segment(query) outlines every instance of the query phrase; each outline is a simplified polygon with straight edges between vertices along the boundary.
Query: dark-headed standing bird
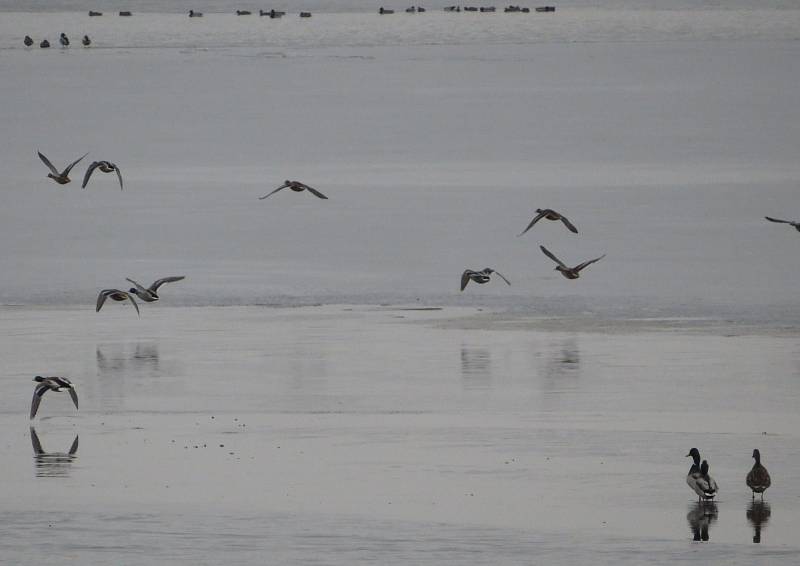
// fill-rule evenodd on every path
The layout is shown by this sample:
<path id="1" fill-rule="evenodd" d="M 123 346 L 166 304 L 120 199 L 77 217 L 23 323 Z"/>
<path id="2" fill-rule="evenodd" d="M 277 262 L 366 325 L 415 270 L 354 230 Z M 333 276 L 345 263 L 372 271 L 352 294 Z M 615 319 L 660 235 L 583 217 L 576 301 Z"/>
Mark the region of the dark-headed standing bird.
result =
<path id="1" fill-rule="evenodd" d="M 687 484 L 698 496 L 699 500 L 709 500 L 714 498 L 718 490 L 717 484 L 708 474 L 708 463 L 704 460 L 702 464 L 700 462 L 700 454 L 698 448 L 692 448 L 686 457 L 693 457 L 693 463 L 687 475 L 686 480 Z"/>
<path id="2" fill-rule="evenodd" d="M 42 398 L 47 391 L 53 391 L 60 392 L 67 391 L 72 399 L 77 410 L 78 408 L 78 398 L 74 386 L 68 378 L 54 376 L 50 377 L 44 377 L 36 375 L 33 380 L 38 383 L 34 391 L 30 413 L 30 419 L 34 418 L 36 414 Z"/>
<path id="3" fill-rule="evenodd" d="M 130 300 L 135 308 L 138 316 L 140 313 L 139 308 L 132 295 L 127 292 L 116 289 L 104 289 L 99 293 L 96 306 L 96 312 L 99 312 L 107 298 L 116 301 L 120 301 Z"/>
<path id="4" fill-rule="evenodd" d="M 490 268 L 484 268 L 483 270 L 479 271 L 470 270 L 468 269 L 463 272 L 461 279 L 461 291 L 463 291 L 469 282 L 472 281 L 478 284 L 484 284 L 490 281 L 491 274 L 495 273 L 509 285 L 511 285 L 509 280 L 505 278 L 502 274 Z"/>
<path id="5" fill-rule="evenodd" d="M 40 159 L 51 171 L 47 176 L 59 184 L 67 184 L 71 181 L 68 176 L 72 168 L 86 156 L 88 152 L 70 164 L 60 173 L 52 164 L 47 157 L 40 152 L 37 152 Z"/>
<path id="6" fill-rule="evenodd" d="M 540 248 L 544 254 L 558 264 L 555 270 L 559 271 L 566 279 L 576 279 L 580 277 L 580 271 L 592 264 L 604 258 L 605 254 L 596 258 L 582 263 L 574 267 L 569 267 L 566 265 L 542 245 L 540 245 Z"/>
<path id="7" fill-rule="evenodd" d="M 771 222 L 788 224 L 793 227 L 798 231 L 800 231 L 800 223 L 792 221 L 778 219 L 766 216 L 764 218 Z"/>
<path id="8" fill-rule="evenodd" d="M 68 47 L 70 43 L 68 38 L 65 33 L 62 32 L 59 40 L 62 47 Z"/>
<path id="9" fill-rule="evenodd" d="M 123 182 L 120 170 L 117 165 L 111 162 L 103 160 L 104 161 L 94 161 L 87 169 L 83 181 L 82 188 L 86 187 L 91 176 L 95 169 L 98 169 L 102 172 L 107 173 L 116 172 L 120 185 L 120 189 L 123 190 Z"/>
<path id="10" fill-rule="evenodd" d="M 771 478 L 766 468 L 761 463 L 760 458 L 760 452 L 758 449 L 754 449 L 752 456 L 755 460 L 755 462 L 752 468 L 746 477 L 746 484 L 752 491 L 753 500 L 756 493 L 760 493 L 763 501 L 763 493 L 771 486 Z"/>
<path id="11" fill-rule="evenodd" d="M 284 184 L 266 195 L 258 198 L 262 200 L 283 189 L 288 188 L 296 192 L 300 192 L 307 190 L 316 196 L 321 199 L 327 199 L 329 198 L 317 190 L 305 184 L 298 181 L 285 180 Z"/>
<path id="12" fill-rule="evenodd" d="M 88 35 L 84 35 L 82 42 L 83 46 L 87 47 L 91 45 L 91 41 Z"/>
<path id="13" fill-rule="evenodd" d="M 32 38 L 30 36 L 26 35 L 24 39 L 24 45 L 28 47 L 32 46 L 34 42 Z"/>
<path id="14" fill-rule="evenodd" d="M 572 233 L 578 233 L 577 229 L 566 217 L 551 209 L 536 209 L 537 215 L 533 218 L 529 224 L 518 236 L 521 236 L 533 227 L 539 220 L 544 219 L 555 221 L 561 221 Z"/>
<path id="15" fill-rule="evenodd" d="M 134 280 L 127 278 L 125 279 L 136 286 L 130 289 L 130 293 L 135 295 L 145 302 L 154 302 L 159 300 L 159 297 L 157 293 L 158 290 L 163 284 L 183 280 L 186 276 L 170 276 L 159 279 L 152 283 L 148 289 L 144 287 Z"/>

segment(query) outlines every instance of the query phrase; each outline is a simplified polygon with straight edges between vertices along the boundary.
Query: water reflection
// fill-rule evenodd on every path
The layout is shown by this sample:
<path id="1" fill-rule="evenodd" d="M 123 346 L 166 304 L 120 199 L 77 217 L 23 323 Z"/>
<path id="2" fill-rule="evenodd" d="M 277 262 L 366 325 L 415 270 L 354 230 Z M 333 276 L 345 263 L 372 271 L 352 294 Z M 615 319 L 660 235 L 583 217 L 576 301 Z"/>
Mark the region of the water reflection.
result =
<path id="1" fill-rule="evenodd" d="M 131 355 L 123 345 L 96 345 L 96 361 L 99 374 L 109 373 L 132 372 L 150 376 L 160 376 L 160 357 L 158 343 L 154 342 L 137 342 Z"/>
<path id="2" fill-rule="evenodd" d="M 484 348 L 476 348 L 462 345 L 461 350 L 461 368 L 463 384 L 466 389 L 485 389 L 490 387 L 492 374 L 491 369 L 491 355 L 489 350 Z"/>
<path id="3" fill-rule="evenodd" d="M 578 377 L 580 370 L 580 353 L 577 338 L 571 337 L 561 342 L 557 347 L 553 348 L 553 353 L 548 357 L 545 372 L 546 378 L 555 379 L 566 377 Z"/>
<path id="4" fill-rule="evenodd" d="M 78 448 L 79 438 L 77 434 L 67 453 L 57 452 L 53 452 L 49 453 L 44 451 L 35 428 L 31 425 L 30 430 L 30 434 L 34 455 L 34 461 L 37 477 L 68 477 L 72 463 L 76 458 Z"/>
<path id="5" fill-rule="evenodd" d="M 710 541 L 709 531 L 710 527 L 718 519 L 718 510 L 716 504 L 712 501 L 703 501 L 694 503 L 689 507 L 689 511 L 686 517 L 693 535 L 693 541 Z"/>
<path id="6" fill-rule="evenodd" d="M 752 500 L 746 512 L 746 517 L 754 529 L 753 542 L 757 544 L 761 542 L 761 532 L 762 528 L 766 528 L 766 526 L 771 514 L 771 509 L 769 503 L 762 501 L 758 501 Z"/>

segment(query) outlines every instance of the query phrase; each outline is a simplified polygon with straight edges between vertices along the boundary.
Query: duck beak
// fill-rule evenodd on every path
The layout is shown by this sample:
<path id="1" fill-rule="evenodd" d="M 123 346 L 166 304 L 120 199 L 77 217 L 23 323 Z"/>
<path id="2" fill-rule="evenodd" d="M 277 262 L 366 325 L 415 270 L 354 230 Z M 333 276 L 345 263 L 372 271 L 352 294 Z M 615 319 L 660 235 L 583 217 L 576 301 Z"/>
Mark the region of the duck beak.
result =
<path id="1" fill-rule="evenodd" d="M 687 457 L 691 456 L 691 453 L 690 453 L 686 455 L 684 456 Z"/>

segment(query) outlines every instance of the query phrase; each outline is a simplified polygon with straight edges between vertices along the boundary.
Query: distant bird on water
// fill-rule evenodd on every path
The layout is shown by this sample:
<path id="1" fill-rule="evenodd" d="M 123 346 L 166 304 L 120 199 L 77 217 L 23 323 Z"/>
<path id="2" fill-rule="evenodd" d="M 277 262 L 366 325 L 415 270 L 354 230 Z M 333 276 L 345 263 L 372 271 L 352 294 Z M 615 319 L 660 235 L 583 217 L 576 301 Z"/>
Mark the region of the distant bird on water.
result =
<path id="1" fill-rule="evenodd" d="M 718 488 L 715 481 L 708 473 L 708 463 L 704 459 L 701 465 L 699 450 L 693 447 L 685 457 L 693 457 L 693 463 L 687 475 L 686 480 L 687 484 L 698 496 L 700 500 L 709 500 L 714 498 L 718 492 Z"/>
<path id="2" fill-rule="evenodd" d="M 28 47 L 32 46 L 34 42 L 32 38 L 30 36 L 26 35 L 24 39 L 24 45 Z"/>
<path id="3" fill-rule="evenodd" d="M 511 285 L 509 280 L 505 278 L 502 274 L 490 268 L 485 268 L 480 271 L 476 271 L 468 269 L 463 272 L 461 279 L 461 292 L 465 289 L 468 283 L 472 281 L 478 284 L 484 284 L 490 281 L 491 277 L 491 274 L 495 273 L 509 285 Z"/>
<path id="4" fill-rule="evenodd" d="M 115 301 L 120 301 L 130 300 L 135 308 L 138 316 L 140 313 L 139 308 L 132 295 L 127 292 L 116 289 L 104 289 L 99 293 L 96 306 L 96 312 L 99 312 L 106 300 L 107 299 L 111 299 Z"/>
<path id="5" fill-rule="evenodd" d="M 800 232 L 800 222 L 791 221 L 778 219 L 766 216 L 765 215 L 765 219 L 771 222 L 788 224 L 793 227 L 798 231 Z"/>
<path id="6" fill-rule="evenodd" d="M 266 195 L 259 197 L 259 201 L 265 199 L 273 194 L 286 188 L 290 188 L 292 191 L 299 192 L 306 190 L 321 199 L 327 199 L 329 198 L 317 190 L 305 184 L 298 181 L 294 181 L 286 180 L 283 185 L 282 185 Z"/>
<path id="7" fill-rule="evenodd" d="M 68 38 L 65 33 L 62 32 L 59 40 L 62 47 L 68 47 L 70 43 Z"/>
<path id="8" fill-rule="evenodd" d="M 66 184 L 71 181 L 68 176 L 72 168 L 86 156 L 88 152 L 70 164 L 60 173 L 52 164 L 47 157 L 40 152 L 37 152 L 40 159 L 51 171 L 47 176 L 59 184 Z"/>
<path id="9" fill-rule="evenodd" d="M 202 17 L 203 15 L 203 13 L 199 12 L 195 12 L 194 10 L 190 10 L 189 13 L 189 17 L 191 18 L 198 17 Z"/>
<path id="10" fill-rule="evenodd" d="M 67 391 L 72 399 L 77 410 L 78 408 L 78 398 L 74 386 L 68 378 L 54 376 L 50 377 L 44 377 L 36 375 L 33 380 L 38 383 L 34 391 L 30 413 L 30 419 L 34 418 L 36 414 L 42 398 L 47 391 L 53 391 L 60 392 Z"/>
<path id="11" fill-rule="evenodd" d="M 40 48 L 49 48 L 50 46 L 49 40 L 45 39 L 40 42 Z"/>
<path id="12" fill-rule="evenodd" d="M 580 271 L 592 264 L 604 258 L 605 254 L 599 257 L 582 263 L 574 267 L 569 267 L 566 265 L 542 245 L 540 245 L 540 248 L 544 254 L 558 264 L 555 270 L 559 271 L 566 279 L 576 279 L 580 277 Z"/>
<path id="13" fill-rule="evenodd" d="M 83 46 L 87 47 L 91 45 L 91 41 L 88 35 L 84 35 L 82 42 Z"/>
<path id="14" fill-rule="evenodd" d="M 157 293 L 158 290 L 163 284 L 183 280 L 186 276 L 170 276 L 156 280 L 148 289 L 144 287 L 134 280 L 127 278 L 125 279 L 136 286 L 130 289 L 130 293 L 135 295 L 145 302 L 154 302 L 159 300 L 159 297 Z"/>
<path id="15" fill-rule="evenodd" d="M 761 463 L 760 451 L 758 449 L 754 449 L 752 456 L 755 460 L 755 462 L 752 468 L 746 477 L 746 484 L 752 491 L 753 500 L 756 493 L 760 493 L 763 501 L 763 493 L 771 486 L 771 478 L 766 468 Z"/>
<path id="16" fill-rule="evenodd" d="M 539 220 L 544 219 L 555 221 L 561 221 L 572 233 L 578 233 L 577 228 L 570 222 L 568 218 L 551 209 L 536 209 L 537 215 L 533 218 L 529 224 L 518 236 L 521 236 L 533 227 Z"/>
<path id="17" fill-rule="evenodd" d="M 95 169 L 98 169 L 102 172 L 107 173 L 116 172 L 119 182 L 121 191 L 123 188 L 123 182 L 120 170 L 115 163 L 103 160 L 105 161 L 94 161 L 87 169 L 83 181 L 82 188 L 86 188 L 88 182 Z"/>

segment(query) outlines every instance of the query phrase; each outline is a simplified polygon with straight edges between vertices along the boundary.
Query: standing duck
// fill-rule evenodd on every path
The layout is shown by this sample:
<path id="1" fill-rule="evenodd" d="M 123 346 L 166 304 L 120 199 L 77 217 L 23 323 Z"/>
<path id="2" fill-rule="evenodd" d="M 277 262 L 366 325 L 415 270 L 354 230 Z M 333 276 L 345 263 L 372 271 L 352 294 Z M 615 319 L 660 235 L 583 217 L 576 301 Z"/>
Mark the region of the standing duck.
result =
<path id="1" fill-rule="evenodd" d="M 88 35 L 84 35 L 82 42 L 83 46 L 87 47 L 91 45 L 91 41 Z"/>
<path id="2" fill-rule="evenodd" d="M 135 295 L 145 302 L 154 302 L 160 300 L 157 292 L 162 284 L 179 281 L 185 279 L 185 276 L 170 276 L 159 279 L 152 283 L 148 289 L 144 287 L 134 280 L 127 278 L 125 279 L 136 286 L 130 289 L 130 293 Z"/>
<path id="3" fill-rule="evenodd" d="M 78 408 L 78 398 L 74 386 L 68 378 L 54 376 L 50 377 L 44 377 L 36 375 L 33 380 L 38 383 L 34 391 L 30 413 L 30 419 L 34 418 L 36 414 L 42 398 L 47 391 L 53 391 L 60 392 L 67 391 L 72 399 L 77 410 Z"/>
<path id="4" fill-rule="evenodd" d="M 32 46 L 34 42 L 32 38 L 30 36 L 26 35 L 24 39 L 24 44 L 27 48 L 28 47 Z"/>
<path id="5" fill-rule="evenodd" d="M 752 456 L 755 462 L 752 468 L 746 477 L 746 484 L 752 491 L 753 500 L 756 493 L 760 493 L 763 501 L 763 494 L 765 490 L 771 486 L 771 478 L 766 468 L 760 463 L 760 452 L 758 449 L 754 449 Z"/>
<path id="6" fill-rule="evenodd" d="M 62 47 L 68 47 L 70 43 L 68 38 L 65 33 L 62 32 L 59 40 Z"/>
<path id="7" fill-rule="evenodd" d="M 107 173 L 116 172 L 119 182 L 121 191 L 123 188 L 123 182 L 120 170 L 115 163 L 103 160 L 105 161 L 95 161 L 88 167 L 83 180 L 82 189 L 86 187 L 91 176 L 95 169 L 98 169 L 102 172 Z"/>
<path id="8" fill-rule="evenodd" d="M 538 213 L 531 221 L 527 227 L 518 235 L 518 237 L 523 235 L 535 225 L 539 220 L 544 219 L 555 221 L 561 221 L 572 233 L 578 233 L 577 228 L 570 222 L 568 218 L 552 209 L 536 209 L 536 213 Z"/>
<path id="9" fill-rule="evenodd" d="M 509 285 L 511 285 L 509 280 L 505 278 L 502 274 L 490 268 L 485 268 L 480 271 L 476 271 L 468 269 L 463 272 L 461 279 L 461 291 L 463 291 L 469 282 L 472 281 L 478 284 L 484 284 L 490 281 L 491 274 L 495 273 Z"/>
<path id="10" fill-rule="evenodd" d="M 298 181 L 285 180 L 284 184 L 267 194 L 259 198 L 260 201 L 283 189 L 288 188 L 296 192 L 300 192 L 307 190 L 314 195 L 321 199 L 327 199 L 329 198 L 317 190 L 305 184 Z"/>
<path id="11" fill-rule="evenodd" d="M 559 271 L 565 278 L 573 280 L 580 277 L 580 271 L 592 264 L 604 258 L 605 254 L 594 259 L 586 261 L 574 267 L 569 267 L 566 265 L 546 248 L 540 244 L 540 248 L 543 253 L 558 264 L 555 270 Z"/>
<path id="12" fill-rule="evenodd" d="M 40 159 L 51 171 L 47 176 L 59 184 L 67 184 L 71 181 L 68 176 L 72 168 L 86 156 L 88 152 L 70 164 L 60 173 L 52 164 L 47 157 L 40 152 L 37 152 Z"/>
<path id="13" fill-rule="evenodd" d="M 127 292 L 116 289 L 104 289 L 99 293 L 96 306 L 96 312 L 100 311 L 106 299 L 111 299 L 115 301 L 120 301 L 130 300 L 135 308 L 138 316 L 140 313 L 139 308 L 132 295 Z"/>
<path id="14" fill-rule="evenodd" d="M 712 499 L 716 496 L 718 489 L 716 482 L 708 474 L 708 463 L 704 460 L 702 464 L 700 462 L 700 456 L 698 448 L 692 448 L 686 457 L 693 457 L 693 463 L 687 475 L 686 479 L 687 485 L 697 493 L 699 500 L 708 500 Z"/>

